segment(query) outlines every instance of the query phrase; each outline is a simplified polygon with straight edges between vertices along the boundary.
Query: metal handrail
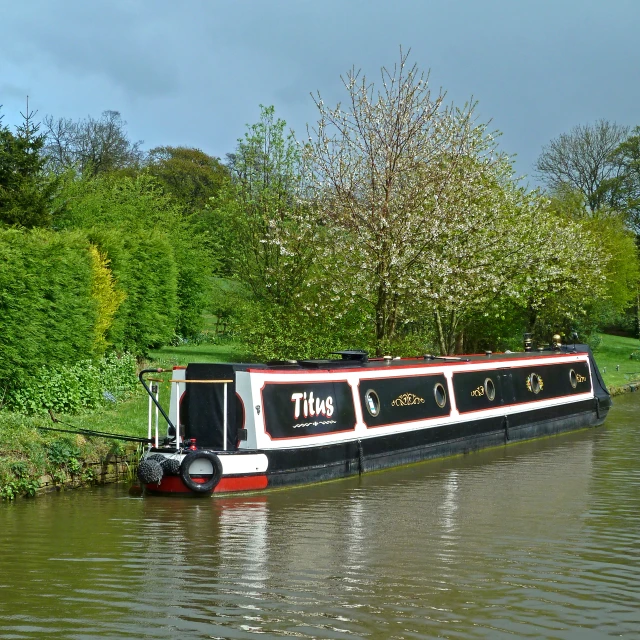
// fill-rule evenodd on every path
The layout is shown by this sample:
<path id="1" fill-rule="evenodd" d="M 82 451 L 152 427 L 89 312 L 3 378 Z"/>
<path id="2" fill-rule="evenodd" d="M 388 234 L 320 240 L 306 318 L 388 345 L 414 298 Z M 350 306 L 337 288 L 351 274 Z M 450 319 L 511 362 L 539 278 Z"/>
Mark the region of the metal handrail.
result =
<path id="1" fill-rule="evenodd" d="M 179 433 L 177 427 L 172 422 L 160 404 L 158 399 L 159 395 L 157 391 L 154 395 L 144 379 L 144 374 L 149 373 L 163 373 L 172 372 L 172 370 L 167 370 L 159 368 L 154 369 L 147 369 L 140 371 L 138 376 L 139 380 L 145 389 L 149 396 L 150 400 L 149 408 L 151 409 L 151 403 L 152 401 L 156 408 L 156 419 L 155 442 L 156 449 L 158 446 L 158 412 L 162 414 L 169 427 L 173 427 L 176 434 L 176 441 L 177 449 L 179 446 Z M 151 439 L 151 411 L 149 411 L 149 421 L 148 426 L 149 434 L 149 439 Z"/>
<path id="2" fill-rule="evenodd" d="M 181 438 L 178 426 L 179 424 L 179 399 L 177 396 L 176 405 L 175 425 L 171 420 L 160 404 L 158 391 L 154 392 L 149 387 L 144 379 L 144 374 L 149 373 L 173 373 L 173 370 L 157 369 L 146 369 L 140 372 L 138 378 L 150 397 L 149 406 L 148 429 L 149 440 L 151 441 L 152 423 L 152 414 L 151 410 L 152 402 L 156 408 L 155 431 L 155 446 L 158 447 L 158 422 L 159 420 L 158 413 L 162 414 L 169 427 L 173 427 L 176 437 L 176 448 L 180 449 Z M 224 384 L 223 403 L 223 450 L 227 451 L 227 438 L 228 426 L 227 422 L 228 392 L 227 388 L 228 384 L 234 383 L 232 379 L 207 380 L 182 380 L 173 378 L 167 382 L 178 384 Z M 148 379 L 157 382 L 160 380 L 154 379 Z"/>
<path id="3" fill-rule="evenodd" d="M 227 387 L 228 384 L 233 383 L 232 379 L 197 380 L 189 380 L 171 379 L 170 383 L 183 384 L 224 384 L 223 401 L 223 450 L 227 451 L 227 434 L 228 430 L 227 417 L 228 398 Z M 176 422 L 179 423 L 179 402 L 176 402 Z"/>

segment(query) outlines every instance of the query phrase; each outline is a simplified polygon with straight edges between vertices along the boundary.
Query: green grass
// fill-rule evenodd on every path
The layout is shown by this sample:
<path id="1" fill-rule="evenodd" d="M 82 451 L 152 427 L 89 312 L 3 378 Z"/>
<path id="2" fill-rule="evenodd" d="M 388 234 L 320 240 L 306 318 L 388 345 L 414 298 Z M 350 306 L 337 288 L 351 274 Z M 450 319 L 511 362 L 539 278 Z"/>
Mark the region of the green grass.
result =
<path id="1" fill-rule="evenodd" d="M 629 338 L 606 334 L 601 334 L 601 343 L 594 351 L 594 355 L 599 368 L 608 387 L 618 387 L 628 383 L 640 380 L 640 360 L 631 360 L 629 356 L 632 352 L 640 350 L 640 340 L 633 338 Z"/>
<path id="2" fill-rule="evenodd" d="M 246 362 L 248 358 L 237 344 L 230 342 L 223 344 L 188 344 L 177 346 L 167 346 L 150 351 L 150 366 L 168 367 L 187 364 L 191 362 L 207 363 L 214 362 Z"/>

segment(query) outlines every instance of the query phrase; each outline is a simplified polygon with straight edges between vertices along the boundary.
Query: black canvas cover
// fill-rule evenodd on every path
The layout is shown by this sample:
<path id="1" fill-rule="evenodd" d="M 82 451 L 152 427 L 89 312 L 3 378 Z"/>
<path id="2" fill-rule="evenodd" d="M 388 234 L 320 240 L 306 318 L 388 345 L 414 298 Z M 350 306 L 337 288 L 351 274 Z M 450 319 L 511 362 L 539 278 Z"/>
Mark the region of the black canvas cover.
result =
<path id="1" fill-rule="evenodd" d="M 195 382 L 191 383 L 187 382 L 186 389 L 180 408 L 181 422 L 184 426 L 184 439 L 196 438 L 196 446 L 223 450 L 223 426 L 224 384 L 210 384 Z M 231 365 L 219 364 L 188 364 L 186 371 L 186 380 L 233 380 L 227 387 L 227 449 L 235 449 L 237 444 L 235 373 Z"/>

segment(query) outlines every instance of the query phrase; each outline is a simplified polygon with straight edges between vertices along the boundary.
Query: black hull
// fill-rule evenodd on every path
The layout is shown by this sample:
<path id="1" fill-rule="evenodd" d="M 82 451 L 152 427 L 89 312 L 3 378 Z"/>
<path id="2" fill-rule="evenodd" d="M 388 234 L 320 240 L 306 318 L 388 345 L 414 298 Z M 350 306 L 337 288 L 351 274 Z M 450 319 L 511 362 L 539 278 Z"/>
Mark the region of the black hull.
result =
<path id="1" fill-rule="evenodd" d="M 316 446 L 292 450 L 263 451 L 269 458 L 268 487 L 274 487 L 327 481 L 427 460 L 469 453 L 487 448 L 602 425 L 608 411 L 608 406 L 596 406 L 596 402 L 591 399 L 580 403 L 537 409 L 508 416 L 473 420 L 455 425 L 449 425 L 396 434 L 383 435 L 361 440 L 320 447 Z"/>

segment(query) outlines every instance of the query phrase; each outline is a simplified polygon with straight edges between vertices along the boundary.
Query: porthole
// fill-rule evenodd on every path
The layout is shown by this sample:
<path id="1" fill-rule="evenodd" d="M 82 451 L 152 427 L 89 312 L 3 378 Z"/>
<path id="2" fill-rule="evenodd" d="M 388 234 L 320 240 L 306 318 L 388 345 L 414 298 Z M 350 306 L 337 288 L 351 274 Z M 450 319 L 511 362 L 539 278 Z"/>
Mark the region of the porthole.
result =
<path id="1" fill-rule="evenodd" d="M 569 373 L 569 374 L 570 383 L 573 389 L 577 388 L 578 381 L 576 373 L 572 368 Z"/>
<path id="2" fill-rule="evenodd" d="M 531 373 L 527 380 L 527 386 L 530 391 L 535 394 L 539 394 L 543 387 L 542 379 L 539 375 L 535 373 Z"/>
<path id="3" fill-rule="evenodd" d="M 365 398 L 365 405 L 367 409 L 371 416 L 375 417 L 379 415 L 380 409 L 380 402 L 379 398 L 377 394 L 374 390 L 370 389 L 366 391 L 364 398 Z"/>
<path id="4" fill-rule="evenodd" d="M 486 397 L 489 401 L 493 401 L 495 398 L 495 386 L 491 378 L 486 378 L 484 382 L 484 389 Z"/>
<path id="5" fill-rule="evenodd" d="M 447 398 L 446 391 L 444 387 L 441 383 L 437 383 L 434 388 L 434 394 L 435 400 L 437 404 L 440 408 L 444 408 L 446 404 Z"/>

